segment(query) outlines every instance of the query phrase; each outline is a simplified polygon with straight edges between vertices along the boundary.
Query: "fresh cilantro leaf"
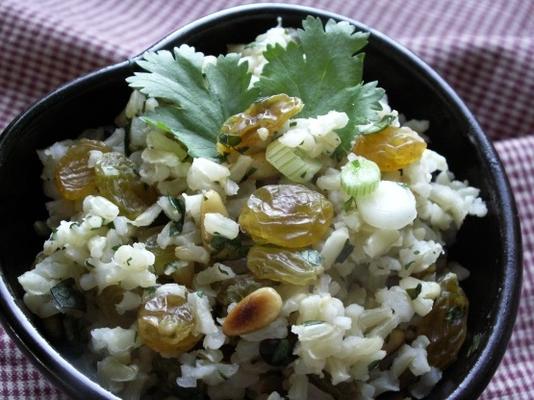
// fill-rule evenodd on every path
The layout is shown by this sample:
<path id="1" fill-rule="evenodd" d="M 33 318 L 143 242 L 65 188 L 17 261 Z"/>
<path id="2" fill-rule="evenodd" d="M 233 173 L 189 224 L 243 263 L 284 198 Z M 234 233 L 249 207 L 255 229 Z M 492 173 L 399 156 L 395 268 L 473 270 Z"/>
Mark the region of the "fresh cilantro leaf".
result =
<path id="1" fill-rule="evenodd" d="M 350 151 L 352 141 L 358 132 L 357 126 L 365 125 L 378 118 L 377 111 L 381 109 L 379 101 L 384 95 L 383 89 L 377 88 L 376 82 L 361 84 L 364 53 L 355 54 L 367 44 L 368 33 L 354 32 L 354 26 L 344 21 L 337 23 L 330 19 L 324 27 L 320 19 L 309 16 L 303 21 L 303 29 L 298 30 L 298 43 L 290 42 L 285 49 L 282 45 L 269 46 L 263 54 L 268 61 L 259 80 L 256 85 L 260 90 L 262 97 L 282 93 L 300 98 L 305 105 L 299 117 L 315 117 L 333 110 L 347 113 L 349 120 L 347 127 L 337 131 L 342 141 L 337 151 L 346 152 Z"/>
<path id="2" fill-rule="evenodd" d="M 246 62 L 239 63 L 240 56 L 234 53 L 218 57 L 216 64 L 209 64 L 202 72 L 203 55 L 187 45 L 174 49 L 174 55 L 169 51 L 164 50 L 145 54 L 138 64 L 148 72 L 138 72 L 127 80 L 131 87 L 139 90 L 146 95 L 163 100 L 167 103 L 145 114 L 142 118 L 146 123 L 171 133 L 188 148 L 189 155 L 193 157 L 205 157 L 215 159 L 217 155 L 215 145 L 220 128 L 226 119 L 232 115 L 242 111 L 257 98 L 258 89 L 249 87 L 251 76 Z"/>
<path id="3" fill-rule="evenodd" d="M 370 123 L 363 126 L 358 126 L 358 132 L 362 134 L 368 134 L 377 132 L 382 130 L 391 125 L 393 121 L 397 118 L 396 115 L 391 114 L 387 114 L 377 119 L 373 118 Z"/>

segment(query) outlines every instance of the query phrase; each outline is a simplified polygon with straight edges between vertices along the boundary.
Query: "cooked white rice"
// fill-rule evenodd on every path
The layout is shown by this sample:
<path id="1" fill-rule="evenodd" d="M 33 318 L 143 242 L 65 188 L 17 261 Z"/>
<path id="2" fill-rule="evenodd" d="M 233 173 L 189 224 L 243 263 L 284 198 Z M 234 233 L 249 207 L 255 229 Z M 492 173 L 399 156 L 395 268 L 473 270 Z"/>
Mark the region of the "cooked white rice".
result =
<path id="1" fill-rule="evenodd" d="M 177 371 L 176 388 L 205 388 L 212 399 L 240 399 L 246 395 L 269 400 L 287 399 L 329 398 L 315 386 L 309 375 L 327 379 L 331 384 L 354 383 L 362 399 L 399 389 L 399 377 L 407 371 L 419 379 L 411 394 L 420 399 L 441 379 L 441 371 L 429 364 L 427 357 L 428 337 L 420 336 L 389 353 L 383 348 L 392 331 L 405 329 L 411 321 L 429 314 L 441 292 L 434 267 L 447 248 L 446 238 L 459 229 L 467 215 L 484 216 L 487 211 L 477 189 L 455 178 L 444 157 L 427 148 L 420 159 L 400 172 L 387 173 L 372 196 L 357 201 L 357 207 L 346 210 L 347 197 L 340 185 L 340 165 L 324 165 L 309 188 L 323 193 L 334 206 L 335 218 L 324 240 L 314 246 L 321 254 L 323 272 L 312 285 L 298 286 L 287 283 L 273 285 L 282 298 L 282 311 L 272 323 L 254 332 L 228 338 L 221 329 L 228 309 L 217 307 L 218 286 L 244 272 L 223 262 L 213 262 L 200 234 L 200 224 L 209 235 L 218 235 L 230 240 L 237 238 L 241 229 L 236 218 L 249 195 L 256 189 L 257 180 L 245 177 L 253 164 L 252 158 L 243 154 L 231 165 L 202 158 L 182 160 L 183 147 L 138 118 L 143 110 L 155 110 L 159 102 L 133 91 L 122 118 L 129 122 L 129 157 L 138 167 L 141 180 L 159 191 L 157 202 L 133 220 L 121 214 L 118 206 L 98 193 L 77 201 L 63 200 L 53 182 L 57 163 L 76 141 L 61 141 L 40 152 L 45 194 L 53 200 L 46 204 L 50 215 L 46 222 L 53 231 L 32 269 L 19 277 L 27 307 L 40 318 L 50 318 L 61 312 L 50 290 L 71 277 L 89 302 L 85 318 L 100 384 L 126 398 L 136 398 L 149 387 L 157 385 L 162 373 L 153 361 L 159 356 L 142 342 L 134 314 L 150 293 L 179 296 L 191 307 L 195 323 L 193 332 L 203 338 L 197 347 L 171 360 Z M 347 115 L 333 111 L 317 118 L 295 119 L 291 127 L 286 126 L 281 139 L 286 146 L 297 148 L 312 157 L 332 153 L 340 142 L 335 130 L 347 125 Z M 294 360 L 281 372 L 277 390 L 263 391 L 261 381 L 273 368 L 261 357 L 259 347 L 262 340 L 287 338 L 295 335 Z M 249 62 L 249 69 L 257 78 L 266 62 L 262 54 L 268 44 L 288 45 L 293 33 L 278 26 L 259 36 L 252 45 L 231 48 Z M 150 226 L 158 226 L 156 245 L 161 249 L 175 247 L 176 262 L 159 275 L 154 266 L 157 255 L 139 237 L 139 232 Z M 211 189 L 220 194 L 229 213 L 213 212 L 202 215 L 201 208 L 204 194 Z M 117 321 L 96 307 L 97 299 L 111 286 L 121 294 L 108 305 L 122 318 Z M 173 273 L 194 261 L 196 273 L 190 287 L 168 282 Z M 125 153 L 125 130 L 119 127 L 105 142 L 113 151 Z M 407 121 L 402 124 L 422 133 L 429 125 L 424 121 Z M 469 272 L 455 262 L 448 269 L 463 279 Z M 93 150 L 88 165 L 96 166 L 103 154 Z M 168 196 L 183 198 L 185 208 L 179 211 Z M 389 366 L 380 371 L 372 367 L 389 356 Z M 174 225 L 183 219 L 183 230 L 177 235 L 171 233 Z M 353 246 L 340 262 L 340 257 L 348 243 Z M 387 215 L 378 213 L 376 204 L 388 211 Z M 217 61 L 206 56 L 206 63 Z M 167 218 L 163 226 L 156 221 Z"/>

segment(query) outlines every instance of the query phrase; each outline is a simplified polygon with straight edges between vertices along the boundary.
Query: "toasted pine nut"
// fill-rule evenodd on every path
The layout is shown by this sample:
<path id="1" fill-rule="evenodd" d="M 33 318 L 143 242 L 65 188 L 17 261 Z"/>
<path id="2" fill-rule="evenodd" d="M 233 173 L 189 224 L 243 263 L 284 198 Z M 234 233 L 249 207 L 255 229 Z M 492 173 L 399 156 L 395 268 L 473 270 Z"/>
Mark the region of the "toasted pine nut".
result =
<path id="1" fill-rule="evenodd" d="M 265 287 L 256 290 L 241 300 L 232 310 L 226 318 L 223 324 L 223 332 L 228 336 L 236 336 L 252 332 L 260 329 L 266 326 L 276 319 L 280 312 L 282 305 L 282 300 L 277 291 L 269 287 Z"/>

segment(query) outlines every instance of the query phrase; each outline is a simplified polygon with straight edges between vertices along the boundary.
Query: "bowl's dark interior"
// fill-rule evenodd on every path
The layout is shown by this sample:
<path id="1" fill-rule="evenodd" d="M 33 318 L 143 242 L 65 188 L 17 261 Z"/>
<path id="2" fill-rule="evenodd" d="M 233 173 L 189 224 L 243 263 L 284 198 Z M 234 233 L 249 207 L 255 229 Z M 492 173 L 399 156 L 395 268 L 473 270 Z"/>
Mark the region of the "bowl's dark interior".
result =
<path id="1" fill-rule="evenodd" d="M 456 389 L 473 366 L 485 342 L 485 333 L 489 331 L 496 318 L 495 304 L 499 301 L 500 287 L 504 278 L 502 230 L 497 190 L 481 152 L 469 135 L 470 123 L 456 106 L 441 93 L 426 75 L 379 39 L 372 36 L 366 49 L 365 80 L 378 80 L 380 86 L 386 89 L 392 106 L 410 117 L 430 120 L 430 147 L 445 155 L 452 170 L 462 179 L 469 179 L 470 183 L 482 189 L 482 196 L 487 202 L 490 214 L 484 219 L 472 218 L 467 220 L 450 254 L 473 272 L 463 285 L 471 301 L 469 320 L 470 335 L 456 363 L 445 372 L 444 377 L 429 398 L 443 399 Z M 17 299 L 21 299 L 22 293 L 16 278 L 31 266 L 35 255 L 42 246 L 42 240 L 33 231 L 33 221 L 45 218 L 46 214 L 40 180 L 41 166 L 35 151 L 65 138 L 74 138 L 85 128 L 110 124 L 126 103 L 129 91 L 123 80 L 135 69 L 131 64 L 125 63 L 119 67 L 81 82 L 76 86 L 50 98 L 14 127 L 0 149 L 0 181 L 2 185 L 0 197 L 0 263 L 1 271 Z M 162 42 L 160 46 L 185 42 L 208 54 L 226 52 L 225 43 L 249 42 L 258 34 L 275 24 L 280 11 L 262 13 L 254 17 L 248 15 L 236 18 L 230 24 L 228 18 L 210 22 L 207 26 L 193 28 L 181 39 L 172 38 Z M 484 335 L 480 347 L 468 357 L 467 353 L 472 336 L 480 333 Z M 287 26 L 299 26 L 303 14 L 287 13 L 283 23 Z M 32 317 L 38 327 L 40 321 Z"/>

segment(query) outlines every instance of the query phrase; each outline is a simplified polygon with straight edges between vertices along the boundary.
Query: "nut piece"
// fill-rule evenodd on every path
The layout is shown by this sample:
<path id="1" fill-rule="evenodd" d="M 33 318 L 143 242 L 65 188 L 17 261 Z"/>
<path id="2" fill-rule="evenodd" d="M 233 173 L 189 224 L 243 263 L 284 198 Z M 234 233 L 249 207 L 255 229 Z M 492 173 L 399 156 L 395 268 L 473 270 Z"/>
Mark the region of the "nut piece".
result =
<path id="1" fill-rule="evenodd" d="M 265 287 L 256 290 L 241 300 L 227 316 L 223 324 L 223 332 L 228 336 L 237 336 L 258 330 L 266 326 L 276 319 L 280 312 L 282 305 L 282 300 L 277 291 L 269 287 Z"/>

